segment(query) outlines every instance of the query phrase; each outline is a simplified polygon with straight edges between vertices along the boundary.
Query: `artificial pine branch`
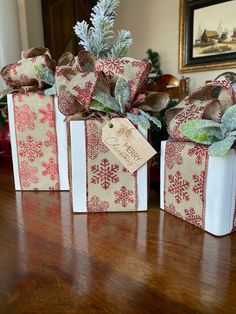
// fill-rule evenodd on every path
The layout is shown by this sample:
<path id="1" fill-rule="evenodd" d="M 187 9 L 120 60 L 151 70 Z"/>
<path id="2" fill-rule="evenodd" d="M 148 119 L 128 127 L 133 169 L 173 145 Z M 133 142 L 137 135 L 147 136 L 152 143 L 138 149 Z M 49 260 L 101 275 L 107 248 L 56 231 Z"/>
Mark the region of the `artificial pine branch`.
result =
<path id="1" fill-rule="evenodd" d="M 104 58 L 111 57 L 116 58 L 125 56 L 132 41 L 130 32 L 123 30 L 121 30 L 114 41 L 114 34 L 113 30 L 116 13 L 115 12 L 119 5 L 119 0 L 99 0 L 96 6 L 92 9 L 91 18 L 92 27 L 89 28 L 88 23 L 84 22 L 86 21 L 79 22 L 74 26 L 75 34 L 79 37 L 80 41 L 79 43 L 96 58 Z"/>
<path id="2" fill-rule="evenodd" d="M 113 44 L 109 53 L 108 52 L 108 57 L 115 58 L 120 58 L 126 56 L 128 52 L 129 47 L 132 43 L 131 33 L 128 31 L 124 30 L 120 30 Z"/>

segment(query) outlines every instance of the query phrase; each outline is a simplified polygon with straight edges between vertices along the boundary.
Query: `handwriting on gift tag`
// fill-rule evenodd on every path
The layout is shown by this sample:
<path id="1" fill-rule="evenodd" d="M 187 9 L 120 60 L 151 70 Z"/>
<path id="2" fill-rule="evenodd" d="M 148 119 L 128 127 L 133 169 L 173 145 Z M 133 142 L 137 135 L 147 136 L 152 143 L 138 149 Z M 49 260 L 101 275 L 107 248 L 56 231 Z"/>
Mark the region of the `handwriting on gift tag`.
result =
<path id="1" fill-rule="evenodd" d="M 103 127 L 102 134 L 102 141 L 130 172 L 133 173 L 149 160 L 152 157 L 156 154 L 156 152 L 143 136 L 140 133 L 128 119 L 124 118 L 113 118 L 110 122 Z"/>

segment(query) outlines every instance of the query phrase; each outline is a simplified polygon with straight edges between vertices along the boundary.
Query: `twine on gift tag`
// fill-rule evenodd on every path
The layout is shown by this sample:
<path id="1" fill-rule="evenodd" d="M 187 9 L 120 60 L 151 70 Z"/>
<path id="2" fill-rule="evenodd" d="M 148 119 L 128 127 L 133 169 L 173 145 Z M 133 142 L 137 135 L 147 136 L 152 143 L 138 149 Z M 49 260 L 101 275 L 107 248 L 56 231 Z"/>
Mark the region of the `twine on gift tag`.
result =
<path id="1" fill-rule="evenodd" d="M 132 173 L 137 170 L 151 158 L 157 153 L 153 148 L 148 142 L 140 133 L 130 121 L 126 118 L 113 118 L 103 127 L 102 134 L 102 141 L 112 152 L 120 161 L 128 171 Z"/>

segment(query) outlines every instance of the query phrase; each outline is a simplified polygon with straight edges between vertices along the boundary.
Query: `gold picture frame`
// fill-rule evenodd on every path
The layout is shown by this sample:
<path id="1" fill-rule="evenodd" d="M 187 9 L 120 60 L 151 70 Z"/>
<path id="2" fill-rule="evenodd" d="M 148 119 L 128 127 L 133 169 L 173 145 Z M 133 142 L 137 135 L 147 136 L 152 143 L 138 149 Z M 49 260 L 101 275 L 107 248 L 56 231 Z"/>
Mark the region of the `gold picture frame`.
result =
<path id="1" fill-rule="evenodd" d="M 236 12 L 236 0 L 180 0 L 179 17 L 179 72 L 182 73 L 212 70 L 236 67 L 236 18 L 234 23 L 231 16 L 231 12 Z M 209 14 L 215 17 L 212 20 L 209 16 Z M 220 16 L 219 20 L 216 19 Z"/>

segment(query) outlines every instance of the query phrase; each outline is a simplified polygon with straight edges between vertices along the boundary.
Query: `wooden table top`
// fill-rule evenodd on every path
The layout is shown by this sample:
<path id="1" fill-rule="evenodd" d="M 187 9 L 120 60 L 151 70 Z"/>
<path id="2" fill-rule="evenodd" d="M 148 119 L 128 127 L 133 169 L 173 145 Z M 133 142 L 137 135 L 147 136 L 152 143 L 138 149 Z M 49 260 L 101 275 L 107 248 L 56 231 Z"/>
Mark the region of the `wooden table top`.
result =
<path id="1" fill-rule="evenodd" d="M 70 209 L 70 198 L 68 192 L 15 192 L 13 188 L 12 170 L 10 160 L 0 158 L 0 312 L 9 314 L 26 313 L 70 313 L 168 313 L 236 313 L 236 234 L 220 238 L 214 237 L 193 226 L 159 210 L 158 190 L 151 190 L 150 207 L 148 213 L 108 213 L 84 215 L 73 215 Z"/>

